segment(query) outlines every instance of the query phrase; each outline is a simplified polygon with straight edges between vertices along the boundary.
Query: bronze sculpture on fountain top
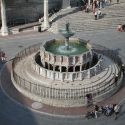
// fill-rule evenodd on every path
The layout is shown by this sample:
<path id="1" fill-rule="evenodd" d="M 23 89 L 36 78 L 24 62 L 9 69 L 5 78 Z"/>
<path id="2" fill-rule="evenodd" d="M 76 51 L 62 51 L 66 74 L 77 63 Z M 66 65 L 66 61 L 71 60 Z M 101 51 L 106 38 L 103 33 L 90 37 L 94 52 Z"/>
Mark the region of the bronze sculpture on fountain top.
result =
<path id="1" fill-rule="evenodd" d="M 65 24 L 65 29 L 60 29 L 59 31 L 65 38 L 65 46 L 68 51 L 69 48 L 69 38 L 75 34 L 75 33 L 71 31 L 69 27 L 70 25 L 69 21 L 68 23 Z"/>

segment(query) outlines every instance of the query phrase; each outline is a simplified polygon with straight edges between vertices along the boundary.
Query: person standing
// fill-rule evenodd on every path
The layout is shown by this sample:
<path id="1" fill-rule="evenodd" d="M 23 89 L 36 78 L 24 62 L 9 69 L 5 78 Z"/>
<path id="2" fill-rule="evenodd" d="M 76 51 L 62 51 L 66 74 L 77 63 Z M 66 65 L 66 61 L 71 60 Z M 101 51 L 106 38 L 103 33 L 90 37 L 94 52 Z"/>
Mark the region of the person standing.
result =
<path id="1" fill-rule="evenodd" d="M 112 3 L 112 0 L 109 0 L 110 4 Z"/>
<path id="2" fill-rule="evenodd" d="M 105 0 L 105 5 L 108 6 L 109 4 L 109 2 L 108 4 L 109 0 Z"/>
<path id="3" fill-rule="evenodd" d="M 93 1 L 93 5 L 92 8 L 94 14 L 95 12 L 97 2 L 97 0 L 95 0 Z"/>
<path id="4" fill-rule="evenodd" d="M 98 117 L 99 106 L 97 105 L 94 106 L 95 114 L 95 118 L 99 118 Z"/>
<path id="5" fill-rule="evenodd" d="M 105 0 L 102 0 L 102 8 L 105 8 L 106 5 Z"/>
<path id="6" fill-rule="evenodd" d="M 90 12 L 89 11 L 89 7 L 87 3 L 85 10 L 86 13 Z"/>
<path id="7" fill-rule="evenodd" d="M 119 111 L 120 110 L 120 106 L 119 105 L 115 105 L 114 109 L 115 115 L 115 121 L 118 117 Z"/>
<path id="8" fill-rule="evenodd" d="M 119 0 L 117 0 L 117 5 L 119 2 Z"/>
<path id="9" fill-rule="evenodd" d="M 125 73 L 125 65 L 123 64 L 121 65 L 121 69 L 123 73 L 124 75 Z"/>
<path id="10" fill-rule="evenodd" d="M 102 17 L 102 13 L 100 9 L 98 9 L 97 14 L 97 19 L 100 19 Z"/>

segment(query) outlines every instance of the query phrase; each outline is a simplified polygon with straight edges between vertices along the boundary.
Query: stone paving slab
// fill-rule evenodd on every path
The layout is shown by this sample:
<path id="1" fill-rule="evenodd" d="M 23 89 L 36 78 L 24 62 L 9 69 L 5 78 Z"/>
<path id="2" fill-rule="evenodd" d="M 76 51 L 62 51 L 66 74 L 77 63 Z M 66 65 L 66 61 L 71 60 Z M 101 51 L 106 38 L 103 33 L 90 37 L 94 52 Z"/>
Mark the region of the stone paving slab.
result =
<path id="1" fill-rule="evenodd" d="M 82 107 L 66 108 L 62 108 L 50 106 L 44 104 L 43 103 L 41 107 L 37 109 L 33 109 L 32 106 L 32 105 L 35 101 L 32 100 L 24 96 L 16 90 L 11 81 L 10 75 L 11 67 L 11 62 L 8 62 L 4 67 L 1 74 L 1 82 L 2 90 L 7 94 L 9 98 L 15 101 L 15 103 L 21 104 L 25 107 L 27 107 L 34 110 L 34 111 L 43 113 L 55 116 L 59 115 L 64 116 L 82 116 L 80 115 L 84 116 L 85 115 L 87 111 L 89 111 L 93 109 L 93 106 L 89 107 Z M 125 92 L 125 83 L 124 83 L 125 81 L 123 80 L 123 84 L 120 90 L 113 96 L 97 104 L 100 105 L 104 105 L 118 103 L 124 98 Z"/>

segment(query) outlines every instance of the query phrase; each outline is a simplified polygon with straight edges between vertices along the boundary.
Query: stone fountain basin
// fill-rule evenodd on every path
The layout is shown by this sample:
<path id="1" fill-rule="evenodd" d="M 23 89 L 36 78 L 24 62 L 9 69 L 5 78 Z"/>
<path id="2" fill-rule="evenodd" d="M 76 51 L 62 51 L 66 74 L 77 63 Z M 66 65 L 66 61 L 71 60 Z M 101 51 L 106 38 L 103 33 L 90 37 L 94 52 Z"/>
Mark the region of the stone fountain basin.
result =
<path id="1" fill-rule="evenodd" d="M 89 46 L 88 48 L 86 40 L 85 42 L 78 39 L 70 39 L 69 42 L 69 49 L 66 49 L 65 42 L 65 40 L 54 40 L 56 39 L 49 41 L 44 44 L 45 51 L 47 51 L 55 55 L 63 55 L 67 56 L 74 55 L 78 55 L 83 53 L 89 51 Z"/>

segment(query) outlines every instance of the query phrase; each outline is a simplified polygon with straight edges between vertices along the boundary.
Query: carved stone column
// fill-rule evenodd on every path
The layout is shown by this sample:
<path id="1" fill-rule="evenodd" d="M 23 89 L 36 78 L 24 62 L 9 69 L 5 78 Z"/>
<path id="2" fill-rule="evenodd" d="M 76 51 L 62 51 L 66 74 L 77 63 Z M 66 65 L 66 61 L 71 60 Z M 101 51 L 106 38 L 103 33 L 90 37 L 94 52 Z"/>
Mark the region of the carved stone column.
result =
<path id="1" fill-rule="evenodd" d="M 6 9 L 5 5 L 5 1 L 3 0 L 1 0 L 1 23 L 2 21 L 1 34 L 3 36 L 7 36 L 9 33 L 7 25 L 6 16 L 6 11 L 5 7 Z"/>

